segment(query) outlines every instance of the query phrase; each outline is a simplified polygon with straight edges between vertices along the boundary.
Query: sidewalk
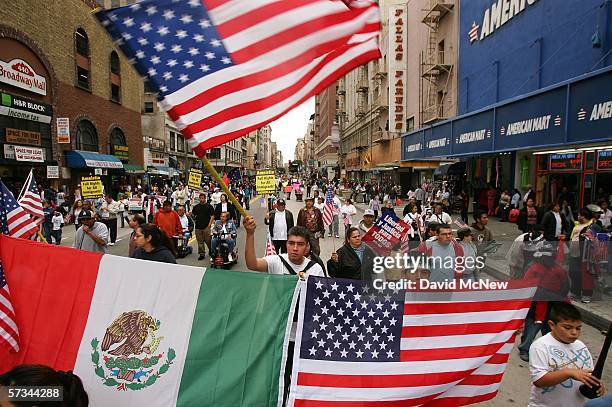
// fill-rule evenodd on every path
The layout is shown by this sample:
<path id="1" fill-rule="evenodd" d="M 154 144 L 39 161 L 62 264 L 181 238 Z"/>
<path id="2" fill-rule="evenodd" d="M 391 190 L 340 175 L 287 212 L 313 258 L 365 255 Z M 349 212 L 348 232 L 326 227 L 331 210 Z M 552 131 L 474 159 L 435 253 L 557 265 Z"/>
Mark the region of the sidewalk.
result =
<path id="1" fill-rule="evenodd" d="M 508 280 L 510 271 L 505 256 L 512 244 L 515 238 L 521 234 L 516 225 L 509 222 L 501 222 L 496 218 L 490 218 L 488 226 L 492 232 L 494 240 L 504 243 L 496 252 L 487 258 L 484 271 L 495 279 L 504 281 Z M 603 299 L 591 302 L 590 304 L 584 304 L 579 301 L 572 302 L 580 310 L 586 323 L 603 330 L 608 328 L 612 322 L 612 297 L 603 295 Z M 354 203 L 359 213 L 363 213 L 368 205 L 361 203 Z M 400 206 L 395 208 L 396 214 L 401 217 L 405 202 Z M 453 220 L 459 216 L 457 213 L 452 215 Z"/>

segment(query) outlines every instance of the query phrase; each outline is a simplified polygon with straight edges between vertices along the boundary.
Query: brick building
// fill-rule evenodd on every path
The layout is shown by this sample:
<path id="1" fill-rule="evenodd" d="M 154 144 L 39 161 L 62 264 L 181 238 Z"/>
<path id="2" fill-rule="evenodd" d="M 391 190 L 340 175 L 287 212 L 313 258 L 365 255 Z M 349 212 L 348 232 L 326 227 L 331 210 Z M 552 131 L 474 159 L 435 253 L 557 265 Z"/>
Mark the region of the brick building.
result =
<path id="1" fill-rule="evenodd" d="M 140 115 L 143 86 L 141 79 L 122 53 L 115 48 L 110 38 L 91 14 L 94 3 L 77 0 L 59 0 L 42 4 L 35 0 L 22 0 L 0 9 L 0 90 L 2 97 L 0 108 L 0 140 L 4 146 L 0 160 L 0 176 L 16 189 L 25 179 L 30 168 L 34 167 L 37 180 L 47 186 L 64 189 L 71 194 L 82 176 L 100 174 L 108 192 L 116 192 L 117 187 L 127 182 L 134 183 L 136 174 L 143 170 L 143 146 Z"/>

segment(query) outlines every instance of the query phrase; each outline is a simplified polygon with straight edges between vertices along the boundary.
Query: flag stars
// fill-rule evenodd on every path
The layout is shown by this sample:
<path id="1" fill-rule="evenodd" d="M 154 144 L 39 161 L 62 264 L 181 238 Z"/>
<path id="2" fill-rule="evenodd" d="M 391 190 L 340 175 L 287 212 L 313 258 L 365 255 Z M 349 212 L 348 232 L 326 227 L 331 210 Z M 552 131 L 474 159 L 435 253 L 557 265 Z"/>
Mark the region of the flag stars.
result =
<path id="1" fill-rule="evenodd" d="M 335 308 L 337 305 L 337 301 L 334 299 L 333 298 L 330 302 L 330 306 Z"/>
<path id="2" fill-rule="evenodd" d="M 326 306 L 323 306 L 321 309 L 322 314 L 326 314 L 326 316 L 329 310 Z"/>
<path id="3" fill-rule="evenodd" d="M 353 341 L 352 341 L 348 344 L 350 350 L 351 349 L 355 349 L 355 348 L 357 344 Z"/>
<path id="4" fill-rule="evenodd" d="M 193 61 L 190 60 L 186 60 L 183 65 L 185 68 L 189 69 L 193 67 L 194 65 Z"/>
<path id="5" fill-rule="evenodd" d="M 352 313 L 354 317 L 358 317 L 359 316 L 359 312 L 361 312 L 357 309 L 356 309 L 352 311 Z"/>
<path id="6" fill-rule="evenodd" d="M 374 321 L 375 325 L 380 326 L 380 325 L 382 321 L 381 319 L 377 317 Z"/>
<path id="7" fill-rule="evenodd" d="M 317 321 L 318 322 L 320 318 L 321 317 L 317 314 L 313 315 L 313 321 Z"/>
<path id="8" fill-rule="evenodd" d="M 173 10 L 167 9 L 162 14 L 163 18 L 168 21 L 175 17 L 175 14 Z"/>
<path id="9" fill-rule="evenodd" d="M 319 291 L 323 286 L 323 283 L 322 285 L 321 281 L 317 281 L 315 284 L 315 285 Z"/>
<path id="10" fill-rule="evenodd" d="M 370 350 L 372 345 L 369 341 L 364 343 L 364 347 L 365 349 Z"/>
<path id="11" fill-rule="evenodd" d="M 315 356 L 316 354 L 316 349 L 313 345 L 313 347 L 309 349 L 310 355 L 311 356 Z"/>
<path id="12" fill-rule="evenodd" d="M 127 27 L 132 27 L 134 24 L 134 19 L 130 17 L 124 19 L 123 24 Z"/>
<path id="13" fill-rule="evenodd" d="M 323 323 L 321 323 L 319 327 L 322 331 L 325 331 L 327 327 L 327 324 Z"/>
<path id="14" fill-rule="evenodd" d="M 318 297 L 314 299 L 315 305 L 317 305 L 317 306 L 321 304 L 322 300 Z M 208 70 L 208 65 L 202 65 L 202 67 L 206 67 L 207 69 L 205 70 Z"/>
<path id="15" fill-rule="evenodd" d="M 331 293 L 327 290 L 326 290 L 322 293 L 324 297 L 325 298 L 329 298 L 330 294 Z"/>
<path id="16" fill-rule="evenodd" d="M 204 29 L 211 27 L 211 24 L 209 20 L 205 19 L 201 20 L 200 19 L 199 26 Z"/>
<path id="17" fill-rule="evenodd" d="M 154 49 L 158 52 L 164 51 L 163 50 L 167 47 L 165 47 L 164 43 L 156 42 L 154 45 Z"/>
<path id="18" fill-rule="evenodd" d="M 156 76 L 157 72 L 154 68 L 149 68 L 147 72 L 150 77 Z"/>
<path id="19" fill-rule="evenodd" d="M 151 24 L 147 22 L 144 23 L 140 25 L 140 30 L 146 33 L 150 31 L 152 28 Z"/>
<path id="20" fill-rule="evenodd" d="M 183 74 L 179 76 L 179 81 L 182 83 L 189 81 L 189 76 L 185 74 Z"/>
<path id="21" fill-rule="evenodd" d="M 356 357 L 359 358 L 363 358 L 363 354 L 364 352 L 360 350 L 359 349 L 356 353 Z"/>
<path id="22" fill-rule="evenodd" d="M 394 352 L 390 350 L 387 353 L 387 358 L 391 358 L 389 359 L 393 358 Z"/>
<path id="23" fill-rule="evenodd" d="M 125 41 L 128 41 L 132 39 L 133 38 L 131 34 L 126 32 L 125 32 L 121 34 L 123 35 L 122 36 Z"/>
<path id="24" fill-rule="evenodd" d="M 205 38 L 204 36 L 200 34 L 197 34 L 192 37 L 194 41 L 196 41 L 198 43 L 202 42 L 206 39 Z"/>
<path id="25" fill-rule="evenodd" d="M 328 318 L 329 323 L 331 324 L 335 323 L 336 317 L 334 315 L 330 315 Z"/>
<path id="26" fill-rule="evenodd" d="M 167 65 L 171 67 L 172 67 L 176 66 L 178 62 L 174 59 L 170 59 L 167 61 Z"/>
<path id="27" fill-rule="evenodd" d="M 380 300 L 377 304 L 376 302 L 376 307 L 378 310 L 382 310 L 383 308 L 383 303 L 381 303 Z"/>
<path id="28" fill-rule="evenodd" d="M 176 44 L 175 44 L 171 46 L 171 51 L 176 54 L 182 51 L 182 47 L 180 45 Z"/>
<path id="29" fill-rule="evenodd" d="M 157 32 L 160 36 L 164 36 L 168 34 L 169 34 L 170 31 L 169 31 L 168 27 L 164 26 L 162 26 L 158 28 Z"/>
<path id="30" fill-rule="evenodd" d="M 391 305 L 391 309 L 393 310 L 397 310 L 398 304 L 399 303 L 393 302 Z"/>
<path id="31" fill-rule="evenodd" d="M 215 54 L 209 51 L 210 52 L 206 52 L 205 57 L 210 60 L 214 59 L 216 58 Z"/>
<path id="32" fill-rule="evenodd" d="M 151 16 L 157 13 L 157 8 L 155 6 L 151 5 L 152 6 L 147 7 L 146 12 L 149 16 Z"/>
<path id="33" fill-rule="evenodd" d="M 186 31 L 184 30 L 177 30 L 175 36 L 181 40 L 187 37 L 188 35 Z"/>
<path id="34" fill-rule="evenodd" d="M 311 333 L 311 338 L 318 338 L 318 332 L 315 330 L 314 329 Z"/>
<path id="35" fill-rule="evenodd" d="M 344 300 L 344 299 L 346 295 L 346 293 L 340 292 L 338 295 L 339 299 Z"/>
<path id="36" fill-rule="evenodd" d="M 182 15 L 180 19 L 180 21 L 184 24 L 188 24 L 194 21 L 191 15 Z"/>
<path id="37" fill-rule="evenodd" d="M 201 0 L 190 0 L 188 4 L 193 8 L 199 7 L 201 4 Z"/>
<path id="38" fill-rule="evenodd" d="M 378 342 L 380 337 L 378 334 L 374 334 L 372 338 L 373 338 L 373 341 Z"/>
<path id="39" fill-rule="evenodd" d="M 350 300 L 348 301 L 347 301 L 345 305 L 346 305 L 347 308 L 352 308 L 353 304 Z"/>
<path id="40" fill-rule="evenodd" d="M 200 70 L 203 72 L 208 72 L 210 69 L 209 65 L 200 65 Z"/>
<path id="41" fill-rule="evenodd" d="M 159 56 L 154 55 L 156 56 L 154 56 L 150 58 L 150 62 L 155 65 L 159 64 L 161 61 L 159 57 Z"/>
<path id="42" fill-rule="evenodd" d="M 320 348 L 324 347 L 325 343 L 326 342 L 322 339 L 319 339 L 319 341 L 317 341 L 318 347 L 322 347 Z"/>
<path id="43" fill-rule="evenodd" d="M 227 64 L 225 65 L 231 64 L 231 59 L 228 57 L 223 57 L 221 61 L 225 64 Z"/>
<path id="44" fill-rule="evenodd" d="M 344 349 L 343 348 L 340 352 L 342 358 L 346 358 L 348 354 L 348 352 Z"/>
<path id="45" fill-rule="evenodd" d="M 328 349 L 325 349 L 325 355 L 326 357 L 330 357 L 332 354 L 332 350 Z"/>
<path id="46" fill-rule="evenodd" d="M 142 37 L 140 37 L 137 39 L 137 43 L 138 41 L 139 45 L 144 46 L 148 45 L 148 43 L 149 43 L 147 39 Z"/>
<path id="47" fill-rule="evenodd" d="M 358 302 L 361 300 L 361 294 L 357 293 L 355 294 L 354 295 L 354 299 L 357 303 Z"/>
<path id="48" fill-rule="evenodd" d="M 335 281 L 331 286 L 331 288 L 333 291 L 337 291 L 338 287 L 338 285 Z"/>
<path id="49" fill-rule="evenodd" d="M 138 50 L 135 54 L 138 59 L 142 59 L 146 56 L 145 55 L 144 51 L 140 50 Z"/>
<path id="50" fill-rule="evenodd" d="M 326 335 L 329 340 L 333 339 L 334 334 L 332 332 L 328 332 Z"/>
<path id="51" fill-rule="evenodd" d="M 372 358 L 378 358 L 378 356 L 379 352 L 375 350 L 371 352 L 372 354 Z"/>
<path id="52" fill-rule="evenodd" d="M 388 318 L 390 316 L 390 312 L 387 310 L 386 309 L 383 313 L 383 317 L 386 318 Z"/>
<path id="53" fill-rule="evenodd" d="M 333 344 L 335 349 L 339 349 L 339 348 L 341 344 L 337 339 Z"/>

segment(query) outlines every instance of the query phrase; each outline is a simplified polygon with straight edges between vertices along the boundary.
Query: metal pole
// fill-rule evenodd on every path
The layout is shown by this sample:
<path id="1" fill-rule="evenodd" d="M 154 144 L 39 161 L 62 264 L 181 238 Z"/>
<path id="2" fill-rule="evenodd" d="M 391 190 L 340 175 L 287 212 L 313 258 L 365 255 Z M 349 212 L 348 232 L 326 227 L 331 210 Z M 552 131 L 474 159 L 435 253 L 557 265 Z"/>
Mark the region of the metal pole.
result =
<path id="1" fill-rule="evenodd" d="M 209 161 L 206 156 L 200 158 L 204 166 L 220 186 L 223 191 L 241 214 L 241 215 L 245 217 L 249 215 L 241 205 L 225 183 Z"/>

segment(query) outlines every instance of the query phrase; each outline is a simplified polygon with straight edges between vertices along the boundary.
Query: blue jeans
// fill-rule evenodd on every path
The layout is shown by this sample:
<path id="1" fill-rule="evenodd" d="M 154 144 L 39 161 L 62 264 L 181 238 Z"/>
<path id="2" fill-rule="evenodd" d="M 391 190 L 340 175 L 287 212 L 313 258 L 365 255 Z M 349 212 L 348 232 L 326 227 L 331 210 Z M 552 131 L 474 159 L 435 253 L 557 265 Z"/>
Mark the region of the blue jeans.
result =
<path id="1" fill-rule="evenodd" d="M 62 230 L 60 229 L 58 230 L 52 230 L 51 232 L 51 236 L 55 239 L 55 243 L 56 245 L 60 245 L 62 237 Z M 49 240 L 48 243 L 51 243 L 51 240 Z"/>
<path id="2" fill-rule="evenodd" d="M 212 238 L 211 245 L 211 259 L 216 253 L 217 246 L 220 242 L 220 238 Z M 221 243 L 226 242 L 231 253 L 234 249 L 235 245 L 235 240 L 233 239 L 229 239 L 225 240 L 221 240 Z"/>
<path id="3" fill-rule="evenodd" d="M 550 332 L 550 329 L 548 325 L 547 320 L 540 324 L 536 324 L 534 320 L 529 318 L 525 320 L 524 329 L 523 333 L 521 337 L 521 342 L 518 348 L 521 353 L 529 353 L 529 349 L 535 338 L 540 330 L 543 336 Z"/>
<path id="4" fill-rule="evenodd" d="M 607 407 L 612 405 L 612 395 L 608 395 L 601 397 L 597 398 L 587 401 L 584 405 L 584 407 Z"/>

